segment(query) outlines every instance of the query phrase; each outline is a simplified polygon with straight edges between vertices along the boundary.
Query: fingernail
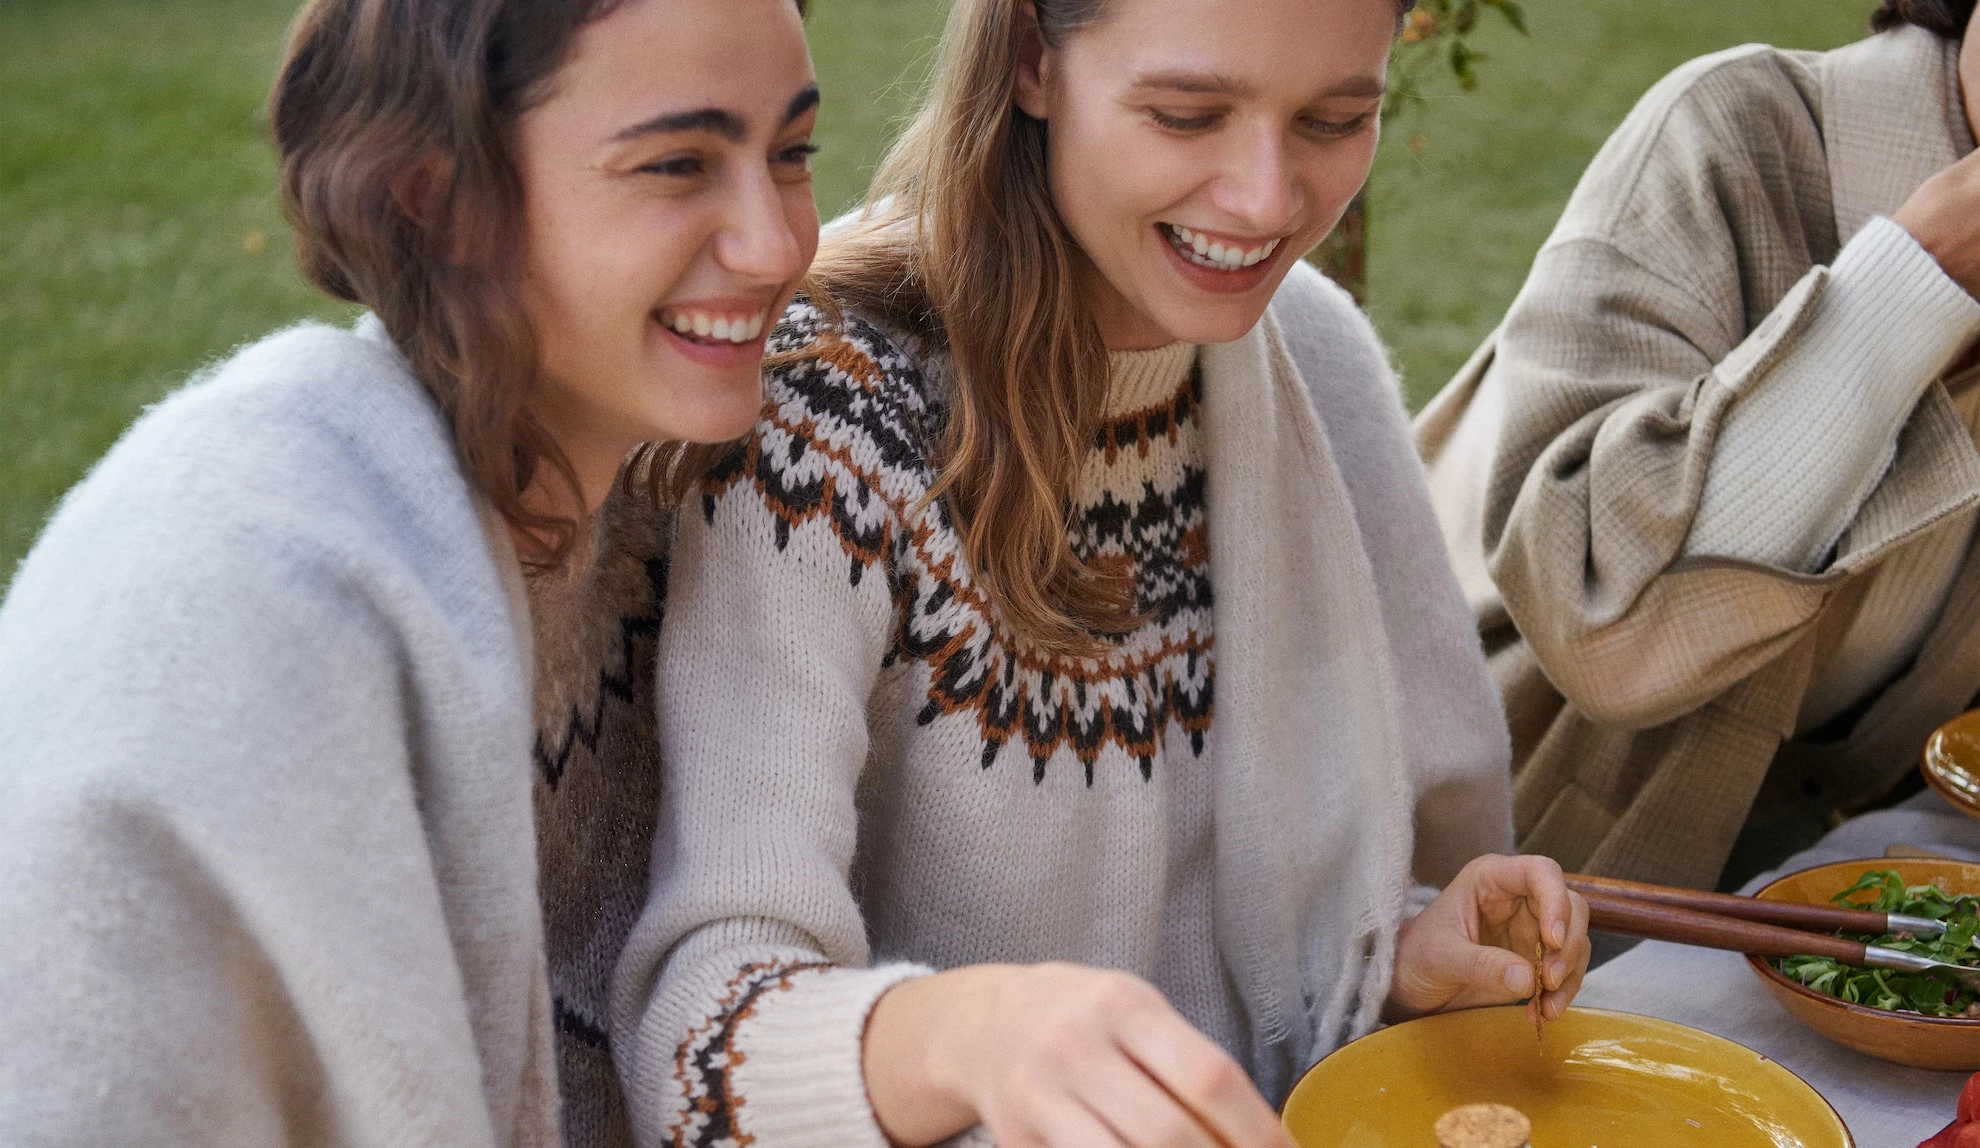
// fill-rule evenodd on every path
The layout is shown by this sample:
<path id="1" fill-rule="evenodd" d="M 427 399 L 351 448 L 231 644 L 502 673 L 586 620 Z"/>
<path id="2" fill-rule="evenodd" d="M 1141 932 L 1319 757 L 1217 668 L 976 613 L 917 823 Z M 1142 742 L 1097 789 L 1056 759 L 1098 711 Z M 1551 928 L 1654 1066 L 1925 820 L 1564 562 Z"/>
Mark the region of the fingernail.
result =
<path id="1" fill-rule="evenodd" d="M 1523 966 L 1515 965 L 1507 968 L 1504 974 L 1504 982 L 1508 991 L 1522 994 L 1528 991 L 1528 987 L 1526 983 L 1528 970 Z"/>
<path id="2" fill-rule="evenodd" d="M 1556 920 L 1550 927 L 1551 942 L 1556 948 L 1565 945 L 1566 933 L 1566 924 Z"/>

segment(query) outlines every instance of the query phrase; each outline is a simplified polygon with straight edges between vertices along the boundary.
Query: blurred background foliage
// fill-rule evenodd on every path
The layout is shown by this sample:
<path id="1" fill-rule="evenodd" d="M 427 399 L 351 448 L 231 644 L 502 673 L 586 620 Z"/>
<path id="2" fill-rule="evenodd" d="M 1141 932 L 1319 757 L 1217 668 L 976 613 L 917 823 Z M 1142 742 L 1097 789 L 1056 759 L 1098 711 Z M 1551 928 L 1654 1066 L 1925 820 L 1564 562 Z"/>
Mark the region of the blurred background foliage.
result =
<path id="1" fill-rule="evenodd" d="M 344 322 L 349 312 L 315 295 L 296 276 L 272 190 L 273 172 L 261 111 L 294 0 L 0 0 L 0 224 L 0 585 L 4 583 L 55 502 L 142 408 L 239 343 L 307 315 Z M 1434 392 L 1503 313 L 1585 162 L 1642 91 L 1669 68 L 1694 55 L 1751 40 L 1826 49 L 1862 35 L 1871 0 L 1523 0 L 1526 37 L 1485 8 L 1516 11 L 1484 0 L 1427 0 L 1397 61 L 1399 83 L 1413 94 L 1390 120 L 1369 190 L 1368 307 L 1402 365 L 1412 404 Z M 918 93 L 946 7 L 940 0 L 815 0 L 810 34 L 826 101 L 819 133 L 817 196 L 827 215 L 855 203 L 891 133 Z"/>

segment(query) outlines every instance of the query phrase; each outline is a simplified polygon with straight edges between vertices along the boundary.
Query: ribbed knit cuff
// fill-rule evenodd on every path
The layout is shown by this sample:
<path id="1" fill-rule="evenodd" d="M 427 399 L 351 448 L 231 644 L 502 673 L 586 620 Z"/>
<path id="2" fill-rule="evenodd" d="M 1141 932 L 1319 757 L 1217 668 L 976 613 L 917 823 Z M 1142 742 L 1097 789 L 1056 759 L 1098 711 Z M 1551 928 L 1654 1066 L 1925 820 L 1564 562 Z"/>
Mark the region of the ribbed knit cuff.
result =
<path id="1" fill-rule="evenodd" d="M 863 1076 L 862 1055 L 865 1024 L 877 999 L 897 983 L 933 971 L 921 965 L 897 964 L 868 969 L 838 967 L 796 973 L 788 991 L 765 994 L 738 1023 L 734 1039 L 739 1056 L 732 1073 L 736 1130 L 762 1144 L 790 1148 L 889 1148 L 872 1110 Z"/>
<path id="2" fill-rule="evenodd" d="M 1922 394 L 1980 329 L 1980 304 L 1944 272 L 1907 231 L 1886 218 L 1875 218 L 1845 246 L 1833 265 L 1815 314 L 1770 372 L 1732 406 L 1720 430 L 1685 554 L 1735 558 L 1809 573 L 1818 567 L 1890 466 L 1898 435 Z"/>

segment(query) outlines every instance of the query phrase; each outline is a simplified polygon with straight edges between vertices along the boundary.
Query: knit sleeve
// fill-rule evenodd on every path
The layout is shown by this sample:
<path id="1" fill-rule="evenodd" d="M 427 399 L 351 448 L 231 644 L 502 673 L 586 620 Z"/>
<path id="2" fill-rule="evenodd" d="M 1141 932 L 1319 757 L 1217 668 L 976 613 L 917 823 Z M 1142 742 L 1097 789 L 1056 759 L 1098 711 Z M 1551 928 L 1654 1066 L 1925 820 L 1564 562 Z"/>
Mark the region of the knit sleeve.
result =
<path id="1" fill-rule="evenodd" d="M 1900 431 L 1919 398 L 1980 329 L 1980 304 L 1955 283 L 1901 226 L 1878 217 L 1853 238 L 1835 261 L 1808 327 L 1784 352 L 1765 380 L 1727 412 L 1712 458 L 1684 555 L 1731 558 L 1814 573 L 1890 466 Z"/>
<path id="2" fill-rule="evenodd" d="M 614 978 L 614 1049 L 641 1144 L 886 1145 L 865 1095 L 860 1048 L 867 1013 L 887 987 L 925 970 L 910 965 L 871 966 L 864 922 L 849 881 L 858 830 L 855 791 L 868 751 L 867 703 L 897 630 L 889 568 L 898 525 L 901 412 L 872 353 L 848 343 L 772 376 L 770 409 L 750 443 L 709 475 L 698 512 L 683 514 L 672 562 L 656 684 L 663 782 L 648 901 Z"/>
<path id="3" fill-rule="evenodd" d="M 1647 95 L 1591 166 L 1501 329 L 1480 390 L 1500 402 L 1478 536 L 1502 604 L 1554 686 L 1581 712 L 1604 726 L 1646 728 L 1695 710 L 1783 654 L 1808 632 L 1834 581 L 1975 493 L 1973 446 L 1931 381 L 1972 321 L 1944 281 L 1880 227 L 1836 258 L 1828 191 L 1790 173 L 1824 170 L 1819 125 L 1771 53 L 1745 48 L 1688 67 Z M 1781 465 L 1786 441 L 1806 455 Z M 1823 557 L 1840 532 L 1848 545 Z"/>

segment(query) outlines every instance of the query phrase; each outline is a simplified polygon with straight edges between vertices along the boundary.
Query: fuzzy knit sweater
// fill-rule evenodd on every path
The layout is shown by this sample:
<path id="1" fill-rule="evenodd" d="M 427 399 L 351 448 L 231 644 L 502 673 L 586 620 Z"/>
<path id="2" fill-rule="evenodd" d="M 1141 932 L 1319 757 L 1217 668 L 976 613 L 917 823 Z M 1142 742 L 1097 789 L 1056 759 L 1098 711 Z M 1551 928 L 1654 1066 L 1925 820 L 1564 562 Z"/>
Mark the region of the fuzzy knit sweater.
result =
<path id="1" fill-rule="evenodd" d="M 0 1139 L 9 1146 L 385 1146 L 424 1144 L 519 1148 L 557 1144 L 557 1094 L 530 800 L 528 658 L 519 636 L 520 575 L 458 466 L 445 419 L 373 320 L 350 332 L 311 324 L 265 338 L 147 413 L 64 502 L 16 576 L 0 611 Z"/>
<path id="2" fill-rule="evenodd" d="M 902 978 L 973 962 L 1069 959 L 1146 976 L 1276 1098 L 1310 1059 L 1374 1022 L 1410 885 L 1412 822 L 1422 795 L 1440 790 L 1416 874 L 1440 881 L 1471 856 L 1507 843 L 1505 742 L 1467 617 L 1445 568 L 1384 356 L 1352 303 L 1302 265 L 1258 329 L 1236 344 L 1113 355 L 1105 421 L 1070 493 L 1069 541 L 1088 562 L 1131 579 L 1147 620 L 1101 659 L 1051 659 L 1021 645 L 974 582 L 941 501 L 924 504 L 946 387 L 941 354 L 853 317 L 836 332 L 803 303 L 786 316 L 776 346 L 818 348 L 770 378 L 770 412 L 752 440 L 707 476 L 699 506 L 680 520 L 657 675 L 662 788 L 650 900 L 623 958 L 613 999 L 615 1049 L 642 1144 L 884 1145 L 860 1080 L 859 1040 L 871 1002 Z"/>

